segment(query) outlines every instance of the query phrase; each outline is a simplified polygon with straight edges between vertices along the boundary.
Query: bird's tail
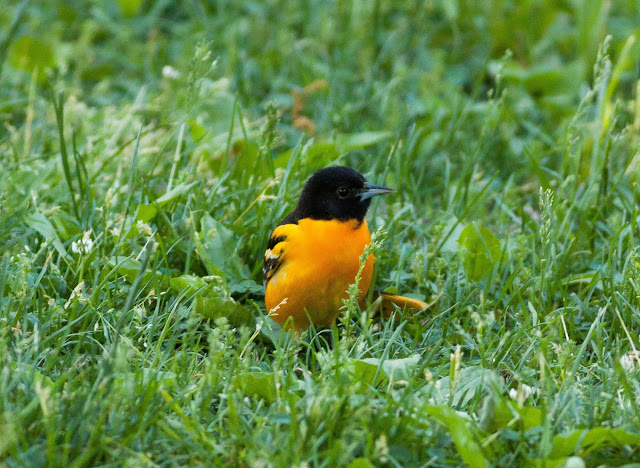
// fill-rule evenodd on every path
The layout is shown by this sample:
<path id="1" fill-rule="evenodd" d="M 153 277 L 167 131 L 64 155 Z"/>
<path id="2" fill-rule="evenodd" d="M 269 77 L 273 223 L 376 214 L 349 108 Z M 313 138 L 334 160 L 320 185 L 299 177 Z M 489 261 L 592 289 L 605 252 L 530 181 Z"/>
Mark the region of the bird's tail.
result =
<path id="1" fill-rule="evenodd" d="M 381 297 L 381 315 L 385 318 L 387 318 L 398 308 L 402 310 L 408 310 L 421 311 L 431 306 L 423 301 L 399 295 L 390 294 L 377 290 L 374 293 L 374 299 Z"/>

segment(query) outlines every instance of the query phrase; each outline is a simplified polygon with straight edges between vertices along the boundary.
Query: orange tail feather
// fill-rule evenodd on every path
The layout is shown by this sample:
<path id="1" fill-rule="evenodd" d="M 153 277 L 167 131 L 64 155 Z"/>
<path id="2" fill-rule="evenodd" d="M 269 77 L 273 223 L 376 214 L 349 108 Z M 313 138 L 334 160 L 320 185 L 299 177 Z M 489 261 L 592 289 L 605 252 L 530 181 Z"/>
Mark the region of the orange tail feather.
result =
<path id="1" fill-rule="evenodd" d="M 375 291 L 375 297 L 381 297 L 381 315 L 385 318 L 389 318 L 392 313 L 398 308 L 402 310 L 408 310 L 421 311 L 431 306 L 423 301 L 403 296 L 386 293 L 379 291 Z"/>

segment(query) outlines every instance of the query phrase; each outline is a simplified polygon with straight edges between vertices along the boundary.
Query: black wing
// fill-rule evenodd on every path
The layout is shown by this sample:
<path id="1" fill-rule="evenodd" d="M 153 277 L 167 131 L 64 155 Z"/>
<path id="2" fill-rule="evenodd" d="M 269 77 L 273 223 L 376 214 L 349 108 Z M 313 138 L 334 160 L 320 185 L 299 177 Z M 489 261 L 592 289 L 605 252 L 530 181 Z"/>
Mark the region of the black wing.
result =
<path id="1" fill-rule="evenodd" d="M 268 241 L 268 247 L 265 253 L 263 266 L 264 282 L 265 288 L 270 278 L 275 274 L 282 264 L 284 259 L 284 250 L 281 246 L 279 249 L 275 249 L 276 246 L 286 240 L 286 236 L 282 235 L 273 235 L 273 232 Z"/>

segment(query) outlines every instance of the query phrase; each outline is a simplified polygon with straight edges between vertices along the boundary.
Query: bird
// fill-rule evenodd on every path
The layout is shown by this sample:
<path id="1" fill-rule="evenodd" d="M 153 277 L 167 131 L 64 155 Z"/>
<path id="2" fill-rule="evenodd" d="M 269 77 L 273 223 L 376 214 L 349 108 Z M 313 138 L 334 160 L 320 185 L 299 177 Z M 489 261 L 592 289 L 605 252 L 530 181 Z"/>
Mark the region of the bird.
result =
<path id="1" fill-rule="evenodd" d="M 298 332 L 308 329 L 312 322 L 315 328 L 325 328 L 331 326 L 339 315 L 344 299 L 348 298 L 348 287 L 353 284 L 360 269 L 360 258 L 371 239 L 365 216 L 374 197 L 395 192 L 390 188 L 367 182 L 364 176 L 352 168 L 341 166 L 333 166 L 316 171 L 305 183 L 295 209 L 282 220 L 270 234 L 263 264 L 265 291 L 265 305 L 270 317 L 282 326 L 288 325 Z M 358 300 L 362 303 L 369 290 L 373 274 L 374 257 L 371 253 L 363 264 L 360 278 Z M 414 309 L 427 308 L 427 303 L 405 297 L 381 293 L 383 309 L 393 304 Z"/>

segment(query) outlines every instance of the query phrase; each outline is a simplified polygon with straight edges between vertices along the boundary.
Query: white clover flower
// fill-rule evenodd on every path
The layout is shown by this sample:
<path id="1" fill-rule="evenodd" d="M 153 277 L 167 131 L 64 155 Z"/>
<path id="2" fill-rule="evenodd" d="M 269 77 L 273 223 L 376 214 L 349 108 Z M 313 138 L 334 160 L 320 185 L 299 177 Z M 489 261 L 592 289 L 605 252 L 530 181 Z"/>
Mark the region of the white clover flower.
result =
<path id="1" fill-rule="evenodd" d="M 93 247 L 93 242 L 91 238 L 91 230 L 84 233 L 82 238 L 72 243 L 72 249 L 73 253 L 81 255 L 89 254 Z"/>
<path id="2" fill-rule="evenodd" d="M 179 71 L 177 70 L 173 67 L 169 65 L 165 65 L 162 70 L 162 74 L 164 78 L 171 79 L 177 79 L 180 75 Z"/>
<path id="3" fill-rule="evenodd" d="M 152 229 L 149 225 L 145 223 L 140 220 L 139 219 L 136 223 L 136 227 L 139 233 L 149 236 L 153 233 Z"/>
<path id="4" fill-rule="evenodd" d="M 521 406 L 531 395 L 539 395 L 539 389 L 534 388 L 528 385 L 521 383 L 517 389 L 513 388 L 509 390 L 509 397 L 515 400 L 519 400 L 518 401 Z"/>
<path id="5" fill-rule="evenodd" d="M 640 354 L 636 351 L 632 351 L 620 357 L 619 362 L 625 373 L 629 374 L 637 370 L 638 370 L 640 362 Z"/>
<path id="6" fill-rule="evenodd" d="M 530 386 L 525 384 L 521 384 L 521 388 L 525 399 L 529 398 L 532 394 L 536 394 L 538 393 L 538 389 L 534 389 L 534 388 Z"/>

